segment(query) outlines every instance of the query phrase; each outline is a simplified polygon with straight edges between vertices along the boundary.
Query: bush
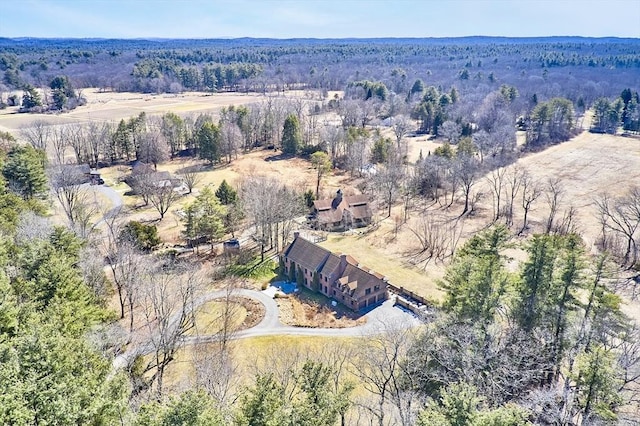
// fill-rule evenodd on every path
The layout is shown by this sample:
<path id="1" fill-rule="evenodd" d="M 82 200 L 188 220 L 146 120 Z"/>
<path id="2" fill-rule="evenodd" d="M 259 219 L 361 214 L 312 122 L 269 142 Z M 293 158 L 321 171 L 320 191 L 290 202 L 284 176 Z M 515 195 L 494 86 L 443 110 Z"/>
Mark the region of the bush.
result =
<path id="1" fill-rule="evenodd" d="M 135 221 L 129 221 L 120 234 L 120 238 L 131 242 L 139 248 L 140 250 L 149 251 L 156 247 L 162 242 L 157 233 L 157 227 L 154 225 L 148 225 Z"/>

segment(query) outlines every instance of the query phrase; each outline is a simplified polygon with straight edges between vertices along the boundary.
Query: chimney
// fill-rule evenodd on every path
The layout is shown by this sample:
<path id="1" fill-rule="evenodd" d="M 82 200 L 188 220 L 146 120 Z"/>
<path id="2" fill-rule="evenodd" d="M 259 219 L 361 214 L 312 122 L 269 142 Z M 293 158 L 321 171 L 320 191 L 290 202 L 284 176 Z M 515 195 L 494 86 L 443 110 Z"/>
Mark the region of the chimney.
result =
<path id="1" fill-rule="evenodd" d="M 342 194 L 343 194 L 341 189 L 338 189 L 336 193 L 336 197 L 332 200 L 331 208 L 334 210 L 337 209 L 342 202 Z"/>
<path id="2" fill-rule="evenodd" d="M 300 236 L 300 232 L 299 231 L 295 231 L 294 234 L 294 240 L 298 238 Z"/>
<path id="3" fill-rule="evenodd" d="M 341 254 L 340 257 L 339 271 L 339 275 L 343 275 L 342 274 L 346 268 L 347 264 L 347 255 L 345 254 Z"/>

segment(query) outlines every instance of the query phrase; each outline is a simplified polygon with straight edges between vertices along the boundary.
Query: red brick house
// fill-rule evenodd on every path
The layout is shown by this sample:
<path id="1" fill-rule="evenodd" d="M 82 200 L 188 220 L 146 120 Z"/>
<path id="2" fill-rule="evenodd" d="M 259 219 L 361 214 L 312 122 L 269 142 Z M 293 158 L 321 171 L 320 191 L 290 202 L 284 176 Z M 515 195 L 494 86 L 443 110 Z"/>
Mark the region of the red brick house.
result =
<path id="1" fill-rule="evenodd" d="M 283 274 L 287 275 L 291 281 L 295 281 L 334 300 L 355 311 L 371 306 L 388 299 L 387 280 L 384 276 L 358 263 L 356 259 L 348 255 L 337 255 L 303 238 L 296 232 L 294 241 L 286 247 L 281 255 L 282 265 L 284 269 Z"/>
<path id="2" fill-rule="evenodd" d="M 339 231 L 348 229 L 354 227 L 362 227 L 371 224 L 372 213 L 367 196 L 363 195 L 343 196 L 342 191 L 338 190 L 334 199 L 315 200 L 312 213 L 315 228 L 330 231 Z"/>

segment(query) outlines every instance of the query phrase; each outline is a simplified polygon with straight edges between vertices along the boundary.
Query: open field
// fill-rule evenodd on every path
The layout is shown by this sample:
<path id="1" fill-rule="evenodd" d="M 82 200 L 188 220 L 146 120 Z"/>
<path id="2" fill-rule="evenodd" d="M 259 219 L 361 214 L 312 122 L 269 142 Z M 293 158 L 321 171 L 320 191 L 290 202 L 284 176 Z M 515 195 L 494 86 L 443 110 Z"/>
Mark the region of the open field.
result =
<path id="1" fill-rule="evenodd" d="M 591 250 L 600 233 L 596 210 L 593 204 L 594 198 L 605 192 L 613 196 L 623 195 L 631 186 L 640 184 L 640 139 L 584 132 L 571 140 L 537 153 L 526 154 L 514 165 L 527 169 L 532 176 L 543 184 L 550 178 L 561 178 L 564 190 L 558 215 L 560 220 L 565 210 L 572 206 L 577 209 L 578 229 L 587 243 L 587 248 Z M 394 285 L 404 287 L 421 295 L 438 300 L 443 295 L 436 285 L 437 280 L 443 277 L 446 265 L 432 261 L 422 268 L 413 266 L 410 255 L 418 250 L 418 242 L 410 228 L 416 228 L 423 216 L 437 215 L 456 220 L 462 210 L 462 205 L 457 201 L 449 209 L 432 205 L 419 205 L 414 208 L 407 223 L 402 225 L 396 234 L 394 218 L 402 215 L 401 208 L 395 205 L 390 218 L 381 219 L 379 228 L 367 234 L 356 232 L 352 234 L 330 234 L 328 240 L 320 244 L 333 252 L 349 253 L 363 264 L 387 276 Z M 458 247 L 479 230 L 491 223 L 492 209 L 491 193 L 486 179 L 481 178 L 473 188 L 473 192 L 481 192 L 482 196 L 473 215 L 457 219 L 462 227 L 461 236 Z M 541 231 L 548 210 L 545 199 L 541 196 L 530 213 L 528 234 Z M 421 137 L 409 139 L 410 162 L 423 148 L 432 149 L 440 144 Z M 513 229 L 517 231 L 522 224 L 522 209 L 517 198 Z M 517 270 L 519 261 L 523 259 L 523 252 L 513 249 L 509 254 L 513 259 L 511 270 Z M 640 306 L 627 305 L 624 310 L 638 317 Z"/>
<path id="2" fill-rule="evenodd" d="M 87 104 L 62 114 L 26 114 L 18 113 L 18 107 L 10 107 L 4 110 L 0 110 L 0 131 L 8 131 L 19 137 L 19 129 L 37 120 L 43 120 L 55 125 L 74 123 L 83 123 L 95 121 L 102 122 L 114 122 L 134 116 L 144 111 L 148 115 L 160 115 L 170 111 L 180 115 L 204 113 L 218 113 L 222 107 L 233 105 L 243 105 L 257 102 L 265 98 L 263 94 L 251 93 L 220 93 L 188 92 L 177 94 L 152 94 L 108 92 L 103 92 L 97 89 L 83 89 L 82 94 L 87 100 Z M 286 96 L 298 97 L 304 94 L 298 92 L 287 92 Z"/>

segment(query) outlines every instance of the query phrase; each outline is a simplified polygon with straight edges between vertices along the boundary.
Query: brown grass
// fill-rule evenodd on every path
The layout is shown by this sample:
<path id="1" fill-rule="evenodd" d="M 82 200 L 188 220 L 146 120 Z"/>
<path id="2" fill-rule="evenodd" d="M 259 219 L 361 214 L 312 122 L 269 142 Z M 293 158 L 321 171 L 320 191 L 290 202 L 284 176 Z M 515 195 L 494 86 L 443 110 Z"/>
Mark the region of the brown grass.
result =
<path id="1" fill-rule="evenodd" d="M 370 234 L 363 235 L 359 234 L 352 235 L 330 234 L 327 240 L 319 244 L 335 253 L 342 253 L 349 254 L 356 258 L 361 264 L 382 274 L 389 279 L 389 282 L 398 287 L 403 287 L 418 294 L 435 301 L 439 301 L 443 295 L 435 283 L 443 276 L 443 269 L 437 266 L 424 270 L 410 264 L 404 254 L 409 243 L 409 231 L 405 228 L 396 239 L 393 236 L 391 220 L 385 219 L 381 224 L 380 228 Z"/>

